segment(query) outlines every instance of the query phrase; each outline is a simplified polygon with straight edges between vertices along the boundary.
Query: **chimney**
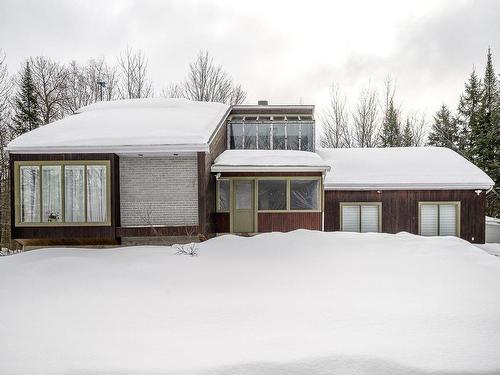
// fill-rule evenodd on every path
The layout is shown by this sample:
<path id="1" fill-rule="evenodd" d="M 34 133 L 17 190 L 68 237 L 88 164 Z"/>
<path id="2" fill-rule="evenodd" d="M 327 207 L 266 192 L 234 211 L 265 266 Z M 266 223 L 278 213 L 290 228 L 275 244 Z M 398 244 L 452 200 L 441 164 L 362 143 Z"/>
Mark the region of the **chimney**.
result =
<path id="1" fill-rule="evenodd" d="M 258 105 L 261 106 L 266 106 L 268 105 L 268 101 L 266 100 L 258 100 Z"/>

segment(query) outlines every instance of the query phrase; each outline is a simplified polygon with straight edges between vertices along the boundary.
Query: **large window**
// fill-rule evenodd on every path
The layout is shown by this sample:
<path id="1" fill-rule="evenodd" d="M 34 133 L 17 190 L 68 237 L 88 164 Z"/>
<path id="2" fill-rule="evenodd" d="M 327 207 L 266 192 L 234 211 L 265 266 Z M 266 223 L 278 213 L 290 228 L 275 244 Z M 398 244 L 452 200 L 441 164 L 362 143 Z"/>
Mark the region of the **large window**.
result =
<path id="1" fill-rule="evenodd" d="M 85 224 L 109 224 L 110 217 L 109 212 L 110 208 L 109 201 L 110 188 L 109 175 L 109 161 L 94 161 L 92 162 L 35 162 L 31 163 L 25 162 L 16 162 L 16 174 L 15 178 L 16 188 L 16 223 L 21 225 L 25 224 L 34 225 L 53 225 L 64 224 L 68 225 Z"/>
<path id="2" fill-rule="evenodd" d="M 258 210 L 287 210 L 287 180 L 258 180 Z"/>
<path id="3" fill-rule="evenodd" d="M 312 121 L 304 122 L 297 120 L 292 122 L 283 120 L 273 122 L 243 121 L 240 122 L 230 123 L 229 128 L 230 149 L 261 149 L 268 150 L 272 149 L 279 150 L 293 150 L 314 151 L 314 124 Z M 278 118 L 274 115 L 274 119 Z"/>
<path id="4" fill-rule="evenodd" d="M 314 210 L 318 209 L 319 193 L 319 180 L 290 180 L 290 210 Z"/>
<path id="5" fill-rule="evenodd" d="M 459 232 L 460 202 L 419 202 L 419 233 L 424 236 L 459 236 Z"/>
<path id="6" fill-rule="evenodd" d="M 377 202 L 371 203 L 371 202 L 364 203 L 340 203 L 341 213 L 341 230 L 348 232 L 380 232 L 381 228 L 381 203 Z"/>

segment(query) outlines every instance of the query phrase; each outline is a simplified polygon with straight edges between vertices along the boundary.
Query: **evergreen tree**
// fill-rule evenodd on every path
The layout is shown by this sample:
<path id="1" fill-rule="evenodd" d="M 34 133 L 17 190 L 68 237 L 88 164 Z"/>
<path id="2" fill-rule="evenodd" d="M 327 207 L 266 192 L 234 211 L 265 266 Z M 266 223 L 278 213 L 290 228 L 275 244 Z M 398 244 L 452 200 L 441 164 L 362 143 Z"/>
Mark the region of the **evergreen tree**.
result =
<path id="1" fill-rule="evenodd" d="M 404 128 L 401 140 L 401 146 L 408 147 L 415 146 L 415 142 L 413 134 L 412 125 L 410 119 L 406 119 L 406 124 Z"/>
<path id="2" fill-rule="evenodd" d="M 495 145 L 496 145 L 495 136 L 495 129 L 499 124 L 499 109 L 500 111 L 499 101 L 500 95 L 498 81 L 493 66 L 491 50 L 488 48 L 487 61 L 483 83 L 483 93 L 480 104 L 480 113 L 478 126 L 472 129 L 472 137 L 474 149 L 474 153 L 476 157 L 476 164 L 487 173 L 494 167 Z"/>
<path id="3" fill-rule="evenodd" d="M 16 136 L 32 130 L 40 126 L 42 123 L 41 119 L 31 70 L 29 63 L 27 61 L 26 66 L 21 74 L 19 88 L 19 90 L 14 100 L 14 108 L 15 114 L 13 120 L 13 125 L 12 129 Z"/>
<path id="4" fill-rule="evenodd" d="M 390 98 L 386 105 L 382 126 L 380 137 L 380 143 L 382 147 L 396 147 L 401 145 L 401 141 L 400 120 L 399 112 L 395 106 L 393 98 Z"/>
<path id="5" fill-rule="evenodd" d="M 456 119 L 452 116 L 451 112 L 445 104 L 442 104 L 441 108 L 436 113 L 434 117 L 434 122 L 428 138 L 428 144 L 432 146 L 446 147 L 457 151 L 459 148 L 459 133 Z"/>
<path id="6" fill-rule="evenodd" d="M 475 148 L 473 145 L 472 129 L 476 129 L 479 127 L 480 117 L 480 104 L 482 99 L 483 91 L 481 82 L 473 68 L 468 80 L 465 84 L 465 91 L 460 97 L 457 113 L 458 128 L 459 134 L 459 142 L 458 147 L 461 153 L 468 159 L 475 162 Z"/>

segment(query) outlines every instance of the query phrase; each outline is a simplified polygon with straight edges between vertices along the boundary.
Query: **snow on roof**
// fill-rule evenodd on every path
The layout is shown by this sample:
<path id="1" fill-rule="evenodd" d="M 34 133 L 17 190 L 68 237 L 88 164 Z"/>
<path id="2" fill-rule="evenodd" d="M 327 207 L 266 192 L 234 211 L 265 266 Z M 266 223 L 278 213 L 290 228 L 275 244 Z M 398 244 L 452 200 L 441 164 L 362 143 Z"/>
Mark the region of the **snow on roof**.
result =
<path id="1" fill-rule="evenodd" d="M 260 171 L 314 171 L 323 172 L 329 170 L 330 166 L 324 161 L 316 153 L 304 151 L 280 150 L 226 150 L 216 158 L 211 172 Z"/>
<path id="2" fill-rule="evenodd" d="M 452 150 L 438 147 L 403 147 L 399 148 L 352 148 L 330 149 L 317 149 L 318 154 L 331 166 L 331 170 L 327 175 L 325 181 L 325 188 L 333 190 L 365 189 L 363 190 L 382 189 L 488 189 L 494 185 L 492 179 L 476 166 Z"/>
<path id="3" fill-rule="evenodd" d="M 229 109 L 228 105 L 220 103 L 197 102 L 183 99 L 149 98 L 100 102 L 81 108 L 76 114 L 44 126 L 22 135 L 11 142 L 8 146 L 9 152 L 111 152 L 120 153 L 176 151 L 207 151 L 210 137 L 224 118 Z"/>

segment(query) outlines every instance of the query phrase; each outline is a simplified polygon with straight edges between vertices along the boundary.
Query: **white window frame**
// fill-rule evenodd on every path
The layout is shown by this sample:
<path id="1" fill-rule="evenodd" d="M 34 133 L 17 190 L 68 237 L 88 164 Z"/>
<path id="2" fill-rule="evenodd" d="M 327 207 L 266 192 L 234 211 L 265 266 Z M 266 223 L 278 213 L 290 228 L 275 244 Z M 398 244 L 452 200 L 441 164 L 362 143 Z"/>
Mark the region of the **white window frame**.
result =
<path id="1" fill-rule="evenodd" d="M 427 205 L 437 205 L 438 210 L 437 211 L 437 236 L 441 236 L 440 231 L 440 205 L 456 205 L 456 215 L 455 236 L 460 238 L 461 230 L 460 224 L 461 212 L 461 201 L 419 201 L 418 206 L 418 234 L 421 235 L 421 210 L 422 206 Z"/>
<path id="2" fill-rule="evenodd" d="M 360 211 L 360 226 L 359 224 L 360 231 L 356 233 L 362 233 L 361 230 L 361 222 L 362 218 L 361 211 L 361 206 L 374 206 L 378 207 L 378 233 L 382 232 L 382 202 L 340 202 L 340 231 L 344 231 L 343 226 L 343 207 L 346 206 L 358 206 Z"/>

